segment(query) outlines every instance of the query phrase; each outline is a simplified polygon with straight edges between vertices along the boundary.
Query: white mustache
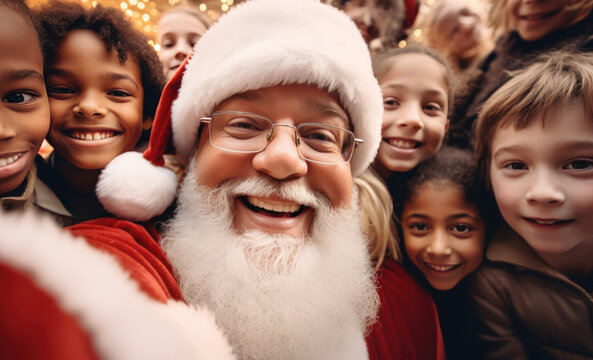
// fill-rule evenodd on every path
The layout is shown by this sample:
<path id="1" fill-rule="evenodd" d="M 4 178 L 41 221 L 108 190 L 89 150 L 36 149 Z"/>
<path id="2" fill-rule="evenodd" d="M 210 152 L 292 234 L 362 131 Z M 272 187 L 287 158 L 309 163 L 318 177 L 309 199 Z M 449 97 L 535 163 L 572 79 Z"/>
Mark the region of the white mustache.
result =
<path id="1" fill-rule="evenodd" d="M 271 197 L 271 196 L 278 197 L 287 201 L 296 203 L 316 209 L 324 207 L 331 207 L 329 199 L 321 193 L 313 191 L 306 186 L 296 181 L 285 181 L 279 182 L 273 180 L 260 177 L 252 177 L 247 179 L 232 179 L 225 182 L 215 189 L 212 195 L 215 197 L 215 193 L 223 192 L 228 201 L 232 201 L 235 197 L 240 196 Z"/>

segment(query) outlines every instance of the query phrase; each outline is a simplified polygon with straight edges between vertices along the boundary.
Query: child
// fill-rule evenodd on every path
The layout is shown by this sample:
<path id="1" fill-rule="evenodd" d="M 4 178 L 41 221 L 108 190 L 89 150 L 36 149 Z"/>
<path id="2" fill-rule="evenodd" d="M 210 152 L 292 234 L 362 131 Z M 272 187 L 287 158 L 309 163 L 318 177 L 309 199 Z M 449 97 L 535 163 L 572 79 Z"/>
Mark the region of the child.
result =
<path id="1" fill-rule="evenodd" d="M 471 81 L 470 87 L 454 109 L 454 120 L 446 142 L 456 146 L 470 148 L 474 147 L 474 124 L 485 101 L 503 84 L 509 80 L 508 71 L 518 70 L 532 63 L 537 55 L 570 46 L 585 51 L 591 51 L 593 45 L 593 0 L 559 0 L 537 1 L 515 0 L 493 0 L 489 17 L 494 33 L 502 33 L 494 49 L 479 66 L 479 75 Z"/>
<path id="2" fill-rule="evenodd" d="M 470 358 L 478 358 L 478 351 L 471 336 L 467 294 L 464 279 L 478 267 L 482 261 L 486 236 L 486 223 L 495 219 L 489 206 L 493 202 L 486 196 L 474 165 L 471 153 L 462 149 L 443 147 L 435 156 L 416 167 L 399 186 L 396 207 L 396 214 L 400 220 L 400 230 L 405 248 L 406 267 L 430 288 L 437 307 L 444 338 L 447 358 L 455 359 Z"/>
<path id="3" fill-rule="evenodd" d="M 435 49 L 448 60 L 457 73 L 461 73 L 475 66 L 475 62 L 481 59 L 491 51 L 493 44 L 490 32 L 486 24 L 486 13 L 476 1 L 472 0 L 444 0 L 434 6 L 429 13 L 424 25 L 424 36 L 429 46 Z"/>
<path id="4" fill-rule="evenodd" d="M 393 216 L 393 206 L 390 194 L 382 180 L 369 169 L 354 179 L 357 192 L 364 233 L 368 239 L 371 258 L 375 263 L 375 271 L 377 275 L 377 289 L 382 306 L 376 320 L 367 336 L 367 342 L 370 358 L 383 359 L 401 358 L 406 359 L 443 359 L 442 339 L 437 312 L 431 296 L 412 278 L 400 264 L 402 256 L 400 252 Z"/>
<path id="5" fill-rule="evenodd" d="M 489 358 L 536 359 L 580 359 L 593 357 L 593 96 L 593 54 L 580 54 L 557 52 L 548 55 L 514 76 L 487 100 L 477 122 L 476 154 L 481 172 L 488 179 L 500 211 L 508 226 L 500 230 L 489 243 L 483 265 L 476 273 L 471 285 L 471 295 L 482 324 L 478 332 Z"/>
<path id="6" fill-rule="evenodd" d="M 37 154 L 49 127 L 50 118 L 48 101 L 43 78 L 43 58 L 38 36 L 29 10 L 22 1 L 12 0 L 0 2 L 0 23 L 2 27 L 0 34 L 0 74 L 0 91 L 2 98 L 0 105 L 0 204 L 3 210 L 23 210 L 29 208 L 35 208 L 51 214 L 60 224 L 67 225 L 69 221 L 69 213 L 54 194 L 38 177 L 45 169 L 43 161 Z"/>
<path id="7" fill-rule="evenodd" d="M 206 31 L 211 24 L 211 20 L 205 15 L 196 9 L 188 6 L 178 6 L 170 9 L 161 15 L 158 24 L 158 29 L 157 40 L 160 47 L 159 54 L 159 58 L 162 64 L 164 73 L 167 80 L 170 80 L 174 73 L 184 60 L 191 52 L 194 45 Z"/>
<path id="8" fill-rule="evenodd" d="M 376 59 L 373 64 L 374 73 L 381 87 L 383 95 L 384 111 L 382 129 L 382 141 L 373 167 L 386 183 L 393 172 L 407 172 L 423 161 L 434 155 L 441 145 L 449 123 L 448 114 L 452 102 L 450 70 L 445 62 L 433 51 L 420 47 L 409 47 L 389 51 Z"/>
<path id="9" fill-rule="evenodd" d="M 87 10 L 78 4 L 62 2 L 53 2 L 36 10 L 36 16 L 41 24 L 43 44 L 46 54 L 45 73 L 51 113 L 51 123 L 48 139 L 55 150 L 49 160 L 54 175 L 48 182 L 74 217 L 76 222 L 99 217 L 107 214 L 97 199 L 94 192 L 98 177 L 102 169 L 117 155 L 135 148 L 138 144 L 143 130 L 149 130 L 164 80 L 162 68 L 157 55 L 142 34 L 135 30 L 119 9 L 97 6 Z"/>

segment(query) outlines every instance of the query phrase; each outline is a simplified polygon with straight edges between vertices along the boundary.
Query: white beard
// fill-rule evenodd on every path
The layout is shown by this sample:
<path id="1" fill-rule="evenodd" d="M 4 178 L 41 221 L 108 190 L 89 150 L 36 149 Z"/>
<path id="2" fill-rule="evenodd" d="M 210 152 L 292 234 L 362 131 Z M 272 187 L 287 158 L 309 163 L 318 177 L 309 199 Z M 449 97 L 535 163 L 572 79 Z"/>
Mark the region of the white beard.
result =
<path id="1" fill-rule="evenodd" d="M 374 321 L 378 306 L 378 298 L 374 284 L 374 275 L 365 240 L 360 229 L 359 214 L 355 201 L 350 208 L 332 210 L 327 199 L 293 182 L 274 183 L 260 178 L 227 182 L 215 189 L 199 186 L 193 171 L 185 177 L 179 196 L 179 206 L 175 217 L 168 225 L 162 244 L 173 266 L 185 300 L 193 304 L 206 305 L 214 311 L 218 324 L 225 332 L 237 356 L 242 359 L 368 359 L 364 337 L 366 328 Z M 238 234 L 232 227 L 232 205 L 235 195 L 244 194 L 264 196 L 272 193 L 312 207 L 316 213 L 310 236 L 300 238 L 251 230 Z"/>

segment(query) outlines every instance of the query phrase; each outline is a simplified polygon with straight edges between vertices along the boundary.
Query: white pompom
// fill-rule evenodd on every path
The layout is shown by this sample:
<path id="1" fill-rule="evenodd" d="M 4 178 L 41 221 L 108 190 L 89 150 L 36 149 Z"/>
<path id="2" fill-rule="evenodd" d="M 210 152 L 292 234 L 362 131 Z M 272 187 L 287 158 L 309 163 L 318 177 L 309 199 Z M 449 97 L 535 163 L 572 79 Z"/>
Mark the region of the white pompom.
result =
<path id="1" fill-rule="evenodd" d="M 106 210 L 115 215 L 122 218 L 135 221 L 146 221 L 164 212 L 175 199 L 178 184 L 176 174 L 163 166 L 155 166 L 147 160 L 138 152 L 127 152 L 118 156 L 109 163 L 101 173 L 96 189 L 96 194 Z"/>

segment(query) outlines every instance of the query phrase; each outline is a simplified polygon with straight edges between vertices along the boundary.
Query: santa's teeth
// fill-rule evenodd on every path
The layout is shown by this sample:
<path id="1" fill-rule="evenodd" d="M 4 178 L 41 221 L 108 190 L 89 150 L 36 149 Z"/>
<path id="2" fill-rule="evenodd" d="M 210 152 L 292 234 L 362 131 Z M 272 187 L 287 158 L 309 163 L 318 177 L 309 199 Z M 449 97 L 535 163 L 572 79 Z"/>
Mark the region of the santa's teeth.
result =
<path id="1" fill-rule="evenodd" d="M 22 154 L 22 153 L 20 154 L 12 155 L 1 158 L 0 159 L 0 166 L 5 166 L 14 162 L 19 159 Z"/>
<path id="2" fill-rule="evenodd" d="M 413 148 L 416 146 L 416 142 L 415 141 L 401 140 L 396 139 L 392 139 L 391 141 L 390 139 L 390 144 L 394 146 L 407 149 L 412 148 Z"/>
<path id="3" fill-rule="evenodd" d="M 280 212 L 292 213 L 297 211 L 301 208 L 299 204 L 282 204 L 266 202 L 266 201 L 260 198 L 253 197 L 249 196 L 248 198 L 248 202 L 255 206 L 269 211 Z"/>

